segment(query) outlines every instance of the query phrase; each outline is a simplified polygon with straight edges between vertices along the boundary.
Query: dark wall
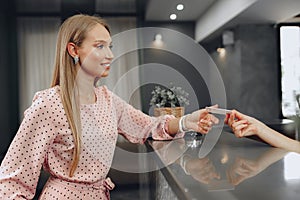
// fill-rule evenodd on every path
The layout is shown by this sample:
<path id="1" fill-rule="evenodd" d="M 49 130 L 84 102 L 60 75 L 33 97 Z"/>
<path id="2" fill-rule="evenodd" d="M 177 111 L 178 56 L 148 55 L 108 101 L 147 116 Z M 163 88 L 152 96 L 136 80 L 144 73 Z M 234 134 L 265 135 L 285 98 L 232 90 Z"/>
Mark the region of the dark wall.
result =
<path id="1" fill-rule="evenodd" d="M 235 41 L 233 45 L 225 46 L 226 52 L 225 56 L 222 57 L 216 50 L 216 44 L 220 44 L 220 38 L 203 45 L 212 52 L 209 53 L 217 65 L 222 75 L 226 90 L 228 107 L 237 109 L 247 114 L 266 120 L 280 118 L 281 114 L 280 72 L 279 59 L 279 51 L 277 29 L 272 24 L 268 25 L 242 25 L 238 26 L 233 29 Z"/>
<path id="2" fill-rule="evenodd" d="M 13 1 L 5 1 L 5 3 L 2 3 L 0 7 L 0 36 L 1 40 L 0 51 L 1 58 L 0 59 L 0 77 L 1 93 L 0 104 L 2 108 L 0 114 L 0 125 L 1 129 L 0 134 L 1 141 L 0 150 L 0 159 L 1 161 L 8 147 L 18 128 L 18 122 L 19 124 L 18 115 L 18 83 L 17 60 L 17 51 L 16 20 L 14 12 L 14 8 Z"/>
<path id="3" fill-rule="evenodd" d="M 189 62 L 179 55 L 175 54 L 176 50 L 175 48 L 174 51 L 168 51 L 152 48 L 147 49 L 141 49 L 141 58 L 140 56 L 141 65 L 146 64 L 153 63 L 153 67 L 145 68 L 140 69 L 140 78 L 141 82 L 153 82 L 153 84 L 149 84 L 143 85 L 141 89 L 142 97 L 142 109 L 144 112 L 152 114 L 149 110 L 150 106 L 149 104 L 151 97 L 151 92 L 156 84 L 156 80 L 162 81 L 168 86 L 171 81 L 175 86 L 180 86 L 190 94 L 190 105 L 186 107 L 186 112 L 190 112 L 199 108 L 200 107 L 204 107 L 211 104 L 208 89 L 202 77 Z M 194 22 L 168 23 L 160 22 L 144 22 L 143 25 L 145 27 L 157 27 L 170 29 L 181 33 L 193 39 L 194 37 Z M 184 84 L 174 77 L 170 71 L 161 68 L 165 66 L 173 69 L 183 76 L 191 87 L 185 88 Z M 175 39 L 171 42 L 178 43 L 182 42 Z M 191 95 L 194 91 L 196 98 Z M 153 37 L 154 40 L 154 34 Z"/>

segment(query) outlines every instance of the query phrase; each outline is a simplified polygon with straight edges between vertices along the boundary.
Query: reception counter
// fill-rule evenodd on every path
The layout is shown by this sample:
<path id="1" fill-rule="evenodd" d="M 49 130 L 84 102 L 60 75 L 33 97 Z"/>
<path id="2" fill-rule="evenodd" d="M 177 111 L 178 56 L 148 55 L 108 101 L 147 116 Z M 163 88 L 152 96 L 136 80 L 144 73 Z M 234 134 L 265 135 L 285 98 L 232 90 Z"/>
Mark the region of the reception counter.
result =
<path id="1" fill-rule="evenodd" d="M 155 152 L 154 159 L 159 169 L 154 172 L 155 182 L 154 193 L 155 199 L 188 199 L 221 200 L 254 199 L 291 200 L 300 199 L 300 154 L 289 152 L 276 148 L 271 147 L 267 144 L 247 138 L 237 138 L 231 133 L 223 131 L 220 136 L 213 149 L 205 156 L 199 154 L 205 136 L 186 134 L 185 138 L 171 141 L 158 141 L 148 140 L 146 144 L 149 151 Z"/>

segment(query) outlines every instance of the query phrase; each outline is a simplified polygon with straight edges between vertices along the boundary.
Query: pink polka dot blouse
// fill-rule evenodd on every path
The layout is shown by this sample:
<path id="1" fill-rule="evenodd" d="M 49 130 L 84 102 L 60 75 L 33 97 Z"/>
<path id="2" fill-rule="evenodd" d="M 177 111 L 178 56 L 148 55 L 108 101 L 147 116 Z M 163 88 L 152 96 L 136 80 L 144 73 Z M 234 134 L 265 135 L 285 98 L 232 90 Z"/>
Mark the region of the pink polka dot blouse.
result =
<path id="1" fill-rule="evenodd" d="M 151 117 L 134 108 L 107 89 L 105 86 L 95 88 L 97 100 L 94 104 L 80 105 L 80 113 L 82 128 L 81 142 L 82 146 L 79 163 L 74 175 L 70 178 L 69 174 L 74 146 L 72 134 L 67 119 L 59 94 L 60 87 L 58 86 L 39 92 L 35 95 L 32 105 L 24 112 L 24 118 L 15 137 L 10 146 L 6 155 L 1 164 L 0 171 L 0 199 L 10 200 L 31 199 L 34 197 L 37 184 L 42 166 L 51 175 L 45 186 L 39 199 L 53 200 L 76 199 L 92 200 L 97 199 L 109 199 L 109 191 L 115 186 L 107 176 L 109 170 L 112 162 L 118 134 L 122 134 L 125 138 L 134 143 L 142 143 L 152 134 L 153 139 L 164 140 L 174 139 L 167 133 L 168 121 L 174 117 L 169 115 L 158 117 Z M 183 136 L 183 133 L 179 133 L 174 137 L 178 138 Z"/>

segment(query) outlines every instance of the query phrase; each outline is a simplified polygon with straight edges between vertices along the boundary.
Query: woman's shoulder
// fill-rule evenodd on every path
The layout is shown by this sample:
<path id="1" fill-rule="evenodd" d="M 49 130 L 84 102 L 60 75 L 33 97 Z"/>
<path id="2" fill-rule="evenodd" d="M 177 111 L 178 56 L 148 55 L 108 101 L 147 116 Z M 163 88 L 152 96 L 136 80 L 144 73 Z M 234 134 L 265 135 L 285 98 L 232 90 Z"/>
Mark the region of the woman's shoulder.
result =
<path id="1" fill-rule="evenodd" d="M 50 112 L 61 111 L 63 107 L 61 103 L 61 101 L 59 93 L 59 87 L 57 86 L 50 88 L 36 92 L 33 98 L 31 106 L 27 109 L 25 110 L 24 114 L 26 115 L 32 113 L 40 113 Z"/>
<path id="2" fill-rule="evenodd" d="M 60 102 L 60 97 L 59 93 L 60 89 L 59 86 L 56 86 L 36 92 L 33 98 L 33 102 L 39 99 L 41 100 L 42 99 L 45 101 L 49 102 L 53 102 L 52 103 L 57 101 Z"/>

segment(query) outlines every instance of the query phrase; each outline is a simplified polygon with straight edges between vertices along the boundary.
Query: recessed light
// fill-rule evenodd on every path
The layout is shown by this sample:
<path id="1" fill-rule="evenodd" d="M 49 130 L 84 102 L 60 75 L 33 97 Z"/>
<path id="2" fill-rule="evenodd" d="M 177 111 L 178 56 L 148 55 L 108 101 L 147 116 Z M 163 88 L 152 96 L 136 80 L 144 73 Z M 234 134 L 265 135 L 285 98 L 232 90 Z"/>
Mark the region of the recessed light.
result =
<path id="1" fill-rule="evenodd" d="M 177 4 L 176 8 L 178 8 L 176 9 L 180 11 L 184 9 L 184 5 L 182 4 Z"/>
<path id="2" fill-rule="evenodd" d="M 160 34 L 156 34 L 155 37 L 155 41 L 162 41 L 162 35 Z"/>
<path id="3" fill-rule="evenodd" d="M 171 20 L 175 20 L 177 17 L 177 15 L 175 14 L 171 14 L 170 17 Z"/>

